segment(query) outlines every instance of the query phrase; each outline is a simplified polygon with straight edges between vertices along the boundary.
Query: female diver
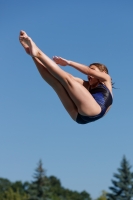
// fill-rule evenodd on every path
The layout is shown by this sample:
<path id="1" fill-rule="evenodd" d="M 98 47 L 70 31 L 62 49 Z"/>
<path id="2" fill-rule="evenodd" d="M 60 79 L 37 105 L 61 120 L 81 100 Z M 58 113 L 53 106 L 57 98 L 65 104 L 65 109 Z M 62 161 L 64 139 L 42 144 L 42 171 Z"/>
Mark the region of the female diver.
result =
<path id="1" fill-rule="evenodd" d="M 111 106 L 113 101 L 112 94 L 112 85 L 111 78 L 108 73 L 108 69 L 103 64 L 97 63 L 92 63 L 89 67 L 60 57 L 55 56 L 51 59 L 40 50 L 29 36 L 24 31 L 20 31 L 19 39 L 26 52 L 31 56 L 41 75 L 44 80 L 54 89 L 61 101 L 67 111 L 73 120 L 80 124 L 84 124 L 95 121 L 101 118 L 107 113 Z M 79 78 L 75 77 L 61 69 L 58 65 L 65 66 L 69 65 L 82 73 L 87 75 L 89 81 L 85 81 Z"/>

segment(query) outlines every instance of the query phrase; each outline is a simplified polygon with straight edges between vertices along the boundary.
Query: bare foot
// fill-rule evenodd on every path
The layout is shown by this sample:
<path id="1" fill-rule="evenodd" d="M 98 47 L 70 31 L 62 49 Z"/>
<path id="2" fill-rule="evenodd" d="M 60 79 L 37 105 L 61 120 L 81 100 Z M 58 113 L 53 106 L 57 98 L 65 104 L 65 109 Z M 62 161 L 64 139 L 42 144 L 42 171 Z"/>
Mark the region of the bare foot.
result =
<path id="1" fill-rule="evenodd" d="M 25 47 L 23 48 L 27 48 L 28 46 L 29 50 L 29 54 L 33 57 L 37 57 L 38 53 L 39 53 L 39 49 L 29 36 L 25 33 L 27 32 L 21 31 L 20 34 L 20 41 L 24 41 L 20 43 Z"/>
<path id="2" fill-rule="evenodd" d="M 26 53 L 30 55 L 30 50 L 28 45 L 22 37 L 23 36 L 25 32 L 24 31 L 20 31 L 19 40 L 22 45 L 24 48 L 26 52 Z"/>

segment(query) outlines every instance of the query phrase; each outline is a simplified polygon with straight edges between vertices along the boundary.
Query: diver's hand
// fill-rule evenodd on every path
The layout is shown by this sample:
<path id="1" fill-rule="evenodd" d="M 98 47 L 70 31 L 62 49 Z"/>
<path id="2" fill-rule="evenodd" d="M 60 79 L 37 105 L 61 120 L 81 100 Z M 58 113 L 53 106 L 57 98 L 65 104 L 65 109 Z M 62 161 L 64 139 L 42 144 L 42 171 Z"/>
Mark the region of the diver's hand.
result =
<path id="1" fill-rule="evenodd" d="M 66 66 L 70 64 L 70 61 L 63 58 L 57 56 L 53 56 L 53 59 L 55 63 L 61 65 L 62 66 Z"/>

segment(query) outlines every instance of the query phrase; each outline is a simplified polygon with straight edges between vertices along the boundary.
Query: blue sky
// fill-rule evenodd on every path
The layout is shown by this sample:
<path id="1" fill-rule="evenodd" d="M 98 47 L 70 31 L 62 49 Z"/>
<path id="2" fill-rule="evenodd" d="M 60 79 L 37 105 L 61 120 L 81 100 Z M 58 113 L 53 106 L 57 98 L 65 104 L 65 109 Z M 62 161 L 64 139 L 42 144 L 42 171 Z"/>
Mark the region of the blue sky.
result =
<path id="1" fill-rule="evenodd" d="M 0 89 L 1 93 L 0 106 L 1 113 L 0 118 L 0 157 L 1 161 L 0 168 L 0 177 L 7 178 L 12 181 L 29 181 L 33 180 L 32 176 L 39 160 L 42 159 L 43 165 L 46 170 L 48 176 L 53 175 L 60 179 L 63 186 L 70 189 L 80 191 L 86 190 L 94 199 L 100 195 L 102 190 L 108 191 L 114 173 L 120 165 L 123 155 L 126 156 L 131 165 L 133 165 L 133 158 L 132 154 L 133 150 L 133 121 L 132 116 L 133 108 L 132 103 L 133 95 L 132 91 L 133 57 L 133 1 L 115 1 L 97 0 L 93 1 L 87 0 L 82 1 L 78 0 L 67 1 L 63 0 L 35 1 L 30 0 L 28 1 L 8 1 L 0 0 L 1 41 L 0 46 L 1 51 L 0 56 Z M 25 53 L 18 40 L 19 30 L 25 30 L 33 39 L 42 50 L 51 58 L 55 55 L 59 56 L 88 65 L 93 62 L 100 62 L 107 65 L 111 76 L 115 85 L 118 89 L 113 89 L 114 97 L 114 103 L 109 113 L 102 119 L 96 122 L 85 125 L 80 125 L 71 120 L 71 119 L 64 109 L 54 91 L 43 81 L 30 57 Z M 67 66 L 64 70 L 76 76 L 86 79 L 85 75 Z"/>

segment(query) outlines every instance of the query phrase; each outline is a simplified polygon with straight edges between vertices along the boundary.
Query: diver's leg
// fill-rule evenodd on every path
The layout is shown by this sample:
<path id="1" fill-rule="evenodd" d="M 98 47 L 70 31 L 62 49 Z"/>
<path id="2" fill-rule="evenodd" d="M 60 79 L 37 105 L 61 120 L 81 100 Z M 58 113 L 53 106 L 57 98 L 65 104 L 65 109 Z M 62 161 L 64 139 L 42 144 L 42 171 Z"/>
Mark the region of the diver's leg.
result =
<path id="1" fill-rule="evenodd" d="M 36 58 L 32 58 L 40 74 L 45 81 L 54 89 L 62 103 L 69 114 L 73 120 L 76 120 L 78 112 L 77 109 L 76 105 L 74 103 L 63 86 L 61 84 L 55 77 L 51 75 L 44 65 L 40 60 Z M 22 39 L 19 37 L 20 42 L 21 44 L 24 48 L 27 54 L 30 54 L 29 46 L 26 44 L 24 40 L 20 40 Z M 23 31 L 21 34 L 20 32 L 20 36 L 21 36 L 22 33 L 23 35 Z"/>
<path id="2" fill-rule="evenodd" d="M 69 114 L 72 118 L 74 120 L 76 120 L 78 112 L 76 105 L 74 103 L 65 89 L 57 79 L 51 75 L 45 67 L 37 58 L 33 58 L 33 60 L 40 74 L 45 81 L 54 89 L 62 103 L 65 108 Z"/>

